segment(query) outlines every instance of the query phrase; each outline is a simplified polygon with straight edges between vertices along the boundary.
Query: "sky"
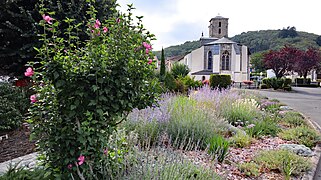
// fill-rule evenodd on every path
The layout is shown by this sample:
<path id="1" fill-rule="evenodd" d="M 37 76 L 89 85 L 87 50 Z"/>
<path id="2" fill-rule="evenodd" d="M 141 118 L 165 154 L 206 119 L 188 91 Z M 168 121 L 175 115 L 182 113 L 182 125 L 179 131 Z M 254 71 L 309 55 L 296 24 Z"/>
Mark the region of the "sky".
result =
<path id="1" fill-rule="evenodd" d="M 228 36 L 232 37 L 243 32 L 272 29 L 273 30 L 295 26 L 298 31 L 303 31 L 316 34 L 321 35 L 321 0 L 264 0 L 209 0 L 118 0 L 121 11 L 125 12 L 127 8 L 127 4 L 133 4 L 136 9 L 132 12 L 136 16 L 144 16 L 143 23 L 147 30 L 156 35 L 157 40 L 152 41 L 153 50 L 159 50 L 163 47 L 165 48 L 169 46 L 181 44 L 187 41 L 199 40 L 203 31 L 205 37 L 208 37 L 208 28 L 210 19 L 218 15 L 229 18 Z"/>

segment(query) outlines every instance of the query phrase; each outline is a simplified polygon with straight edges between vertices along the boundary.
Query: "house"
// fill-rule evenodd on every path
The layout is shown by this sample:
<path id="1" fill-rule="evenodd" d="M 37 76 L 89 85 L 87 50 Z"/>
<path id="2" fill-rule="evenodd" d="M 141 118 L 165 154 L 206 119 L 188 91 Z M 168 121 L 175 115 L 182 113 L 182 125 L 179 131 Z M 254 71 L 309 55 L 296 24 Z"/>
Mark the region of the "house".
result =
<path id="1" fill-rule="evenodd" d="M 209 78 L 211 74 L 229 74 L 234 82 L 241 82 L 247 80 L 249 80 L 250 76 L 249 66 L 250 54 L 248 47 L 232 41 L 228 37 L 228 19 L 221 16 L 216 16 L 210 20 L 209 31 L 209 37 L 203 37 L 203 33 L 200 39 L 200 47 L 196 49 L 185 55 L 183 59 L 179 60 L 179 63 L 182 63 L 188 66 L 191 70 L 189 74 L 190 76 L 194 76 L 196 80 L 204 80 Z"/>

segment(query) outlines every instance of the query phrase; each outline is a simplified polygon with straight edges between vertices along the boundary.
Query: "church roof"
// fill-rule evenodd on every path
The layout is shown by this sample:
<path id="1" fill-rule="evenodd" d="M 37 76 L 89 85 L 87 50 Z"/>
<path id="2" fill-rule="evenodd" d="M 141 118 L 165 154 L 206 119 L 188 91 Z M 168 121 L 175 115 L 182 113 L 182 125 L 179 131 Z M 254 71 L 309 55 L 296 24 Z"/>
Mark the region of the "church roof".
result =
<path id="1" fill-rule="evenodd" d="M 218 15 L 217 16 L 213 18 L 212 17 L 210 21 L 212 21 L 214 19 L 228 19 L 230 18 L 226 18 L 222 16 Z"/>
<path id="2" fill-rule="evenodd" d="M 227 38 L 224 37 L 220 39 L 213 42 L 207 43 L 206 45 L 222 44 L 234 44 L 237 42 L 232 41 Z"/>

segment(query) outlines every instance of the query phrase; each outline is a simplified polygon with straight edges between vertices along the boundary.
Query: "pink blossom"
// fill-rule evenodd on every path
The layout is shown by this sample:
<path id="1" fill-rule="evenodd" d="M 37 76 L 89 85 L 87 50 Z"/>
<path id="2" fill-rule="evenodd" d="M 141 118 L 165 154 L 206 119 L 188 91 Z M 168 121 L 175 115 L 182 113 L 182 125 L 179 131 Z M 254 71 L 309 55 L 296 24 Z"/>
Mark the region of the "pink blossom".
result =
<path id="1" fill-rule="evenodd" d="M 68 169 L 72 169 L 73 165 L 72 164 L 68 164 L 67 168 L 68 166 Z"/>
<path id="2" fill-rule="evenodd" d="M 104 150 L 104 154 L 107 155 L 108 155 L 108 148 L 107 148 Z"/>
<path id="3" fill-rule="evenodd" d="M 246 127 L 248 128 L 252 128 L 256 125 L 255 124 L 251 124 Z"/>
<path id="4" fill-rule="evenodd" d="M 103 31 L 104 33 L 108 32 L 108 28 L 107 27 L 103 27 Z"/>
<path id="5" fill-rule="evenodd" d="M 25 73 L 24 72 L 25 76 L 29 77 L 33 76 L 34 72 L 32 68 L 30 67 L 28 68 L 27 69 Z"/>
<path id="6" fill-rule="evenodd" d="M 42 16 L 45 21 L 49 24 L 52 24 L 53 17 L 52 19 L 50 16 L 46 16 L 44 13 Z"/>
<path id="7" fill-rule="evenodd" d="M 151 59 L 150 59 L 148 60 L 148 64 L 150 64 L 154 61 Z"/>
<path id="8" fill-rule="evenodd" d="M 99 29 L 99 28 L 101 25 L 100 21 L 97 19 L 96 19 L 94 27 L 96 28 L 94 29 Z"/>
<path id="9" fill-rule="evenodd" d="M 143 42 L 143 45 L 146 49 L 151 50 L 152 50 L 152 46 L 146 42 Z"/>
<path id="10" fill-rule="evenodd" d="M 81 155 L 78 157 L 78 162 L 79 160 L 78 164 L 79 166 L 83 164 L 85 160 L 85 156 Z"/>
<path id="11" fill-rule="evenodd" d="M 147 55 L 149 53 L 149 49 L 146 49 L 145 52 Z"/>
<path id="12" fill-rule="evenodd" d="M 116 21 L 118 23 L 120 23 L 120 18 L 117 18 Z"/>
<path id="13" fill-rule="evenodd" d="M 37 96 L 35 95 L 31 95 L 30 97 L 30 101 L 33 103 L 37 102 Z"/>

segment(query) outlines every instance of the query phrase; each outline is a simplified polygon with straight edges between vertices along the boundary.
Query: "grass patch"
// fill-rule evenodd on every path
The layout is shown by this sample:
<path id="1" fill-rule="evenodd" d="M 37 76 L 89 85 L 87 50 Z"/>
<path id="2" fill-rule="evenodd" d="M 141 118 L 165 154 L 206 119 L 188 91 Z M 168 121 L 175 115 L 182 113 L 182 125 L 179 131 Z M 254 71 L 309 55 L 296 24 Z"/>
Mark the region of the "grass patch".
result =
<path id="1" fill-rule="evenodd" d="M 251 144 L 252 140 L 252 138 L 247 134 L 241 131 L 238 131 L 235 135 L 230 138 L 230 142 L 232 146 L 240 148 L 247 147 Z"/>
<path id="2" fill-rule="evenodd" d="M 304 158 L 286 150 L 272 150 L 268 151 L 263 151 L 256 155 L 254 159 L 255 162 L 265 168 L 267 168 L 270 170 L 277 170 L 284 174 L 287 178 L 292 175 L 298 175 L 311 169 L 312 165 L 309 159 Z"/>
<path id="3" fill-rule="evenodd" d="M 281 118 L 280 122 L 281 124 L 291 128 L 301 126 L 307 126 L 307 125 L 306 121 L 305 121 L 303 116 L 298 112 L 290 111 L 284 113 L 283 118 Z"/>
<path id="4" fill-rule="evenodd" d="M 310 148 L 313 148 L 320 140 L 320 135 L 313 129 L 306 126 L 301 126 L 290 129 L 284 130 L 278 134 L 279 137 L 283 139 L 292 141 L 299 144 L 302 144 Z"/>
<path id="5" fill-rule="evenodd" d="M 246 162 L 244 163 L 238 164 L 238 169 L 239 169 L 241 173 L 246 174 L 244 175 L 249 176 L 258 177 L 260 174 L 260 166 L 257 164 L 253 162 Z"/>

